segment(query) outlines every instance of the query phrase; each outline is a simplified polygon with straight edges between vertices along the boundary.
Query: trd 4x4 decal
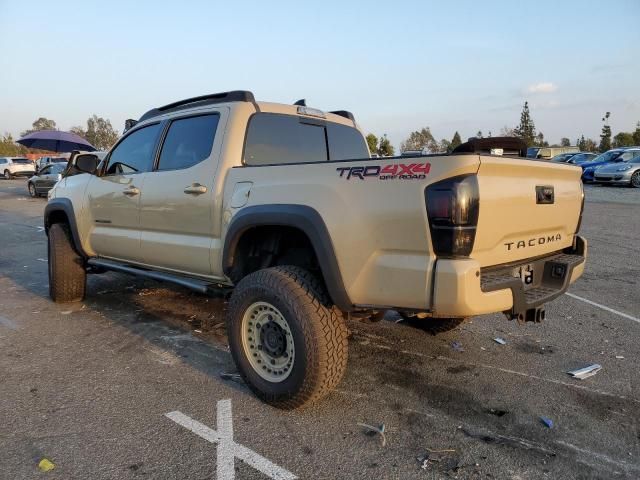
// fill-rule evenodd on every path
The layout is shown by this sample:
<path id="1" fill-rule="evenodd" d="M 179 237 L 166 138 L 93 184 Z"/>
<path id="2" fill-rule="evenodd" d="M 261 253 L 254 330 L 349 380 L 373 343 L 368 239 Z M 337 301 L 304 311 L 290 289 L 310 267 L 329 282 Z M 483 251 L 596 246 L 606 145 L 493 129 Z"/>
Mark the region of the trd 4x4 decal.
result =
<path id="1" fill-rule="evenodd" d="M 375 177 L 381 180 L 391 180 L 398 179 L 403 180 L 420 179 L 424 179 L 430 170 L 430 163 L 426 163 L 396 164 L 359 166 L 341 167 L 336 169 L 339 173 L 339 177 L 348 179 L 357 178 L 361 180 Z"/>

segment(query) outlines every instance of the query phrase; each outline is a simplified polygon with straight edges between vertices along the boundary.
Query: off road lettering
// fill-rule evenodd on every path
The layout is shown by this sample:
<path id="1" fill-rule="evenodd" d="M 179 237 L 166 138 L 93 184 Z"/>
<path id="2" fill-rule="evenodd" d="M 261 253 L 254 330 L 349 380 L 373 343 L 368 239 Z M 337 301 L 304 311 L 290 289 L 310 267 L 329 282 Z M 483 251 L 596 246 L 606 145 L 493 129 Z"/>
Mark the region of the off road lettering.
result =
<path id="1" fill-rule="evenodd" d="M 401 180 L 424 179 L 430 171 L 430 163 L 426 163 L 396 164 L 389 164 L 381 166 L 374 165 L 347 167 L 339 167 L 335 169 L 339 173 L 339 177 L 344 178 L 347 180 L 356 179 L 364 180 L 368 177 L 376 177 L 380 180 L 393 180 L 397 179 Z"/>

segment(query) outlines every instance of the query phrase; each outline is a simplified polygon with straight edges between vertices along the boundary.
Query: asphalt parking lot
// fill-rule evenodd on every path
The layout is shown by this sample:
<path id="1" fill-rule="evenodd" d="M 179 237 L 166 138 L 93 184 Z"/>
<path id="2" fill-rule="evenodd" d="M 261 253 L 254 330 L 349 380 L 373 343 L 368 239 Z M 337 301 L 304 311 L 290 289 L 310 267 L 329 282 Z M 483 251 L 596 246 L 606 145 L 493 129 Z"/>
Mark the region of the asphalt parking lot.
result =
<path id="1" fill-rule="evenodd" d="M 59 306 L 48 299 L 46 237 L 41 226 L 45 199 L 29 199 L 24 180 L 0 181 L 0 478 L 110 478 L 233 478 L 232 458 L 236 455 L 235 478 L 378 478 L 383 479 L 432 478 L 640 478 L 640 261 L 639 189 L 588 187 L 582 231 L 589 241 L 590 255 L 584 277 L 565 295 L 547 306 L 547 320 L 541 325 L 520 325 L 497 315 L 477 317 L 458 330 L 435 337 L 399 322 L 391 315 L 377 324 L 350 321 L 350 355 L 347 373 L 339 388 L 321 403 L 300 411 L 283 412 L 260 403 L 240 381 L 220 377 L 234 371 L 224 332 L 224 296 L 206 297 L 175 287 L 113 273 L 90 276 L 85 302 Z M 602 371 L 587 380 L 573 379 L 566 371 L 593 363 L 602 364 Z M 385 426 L 385 447 L 381 435 L 369 435 L 358 423 Z M 44 458 L 56 467 L 45 473 L 37 467 Z M 505 338 L 506 346 L 493 342 L 495 336 Z M 551 429 L 540 418 L 552 419 Z"/>

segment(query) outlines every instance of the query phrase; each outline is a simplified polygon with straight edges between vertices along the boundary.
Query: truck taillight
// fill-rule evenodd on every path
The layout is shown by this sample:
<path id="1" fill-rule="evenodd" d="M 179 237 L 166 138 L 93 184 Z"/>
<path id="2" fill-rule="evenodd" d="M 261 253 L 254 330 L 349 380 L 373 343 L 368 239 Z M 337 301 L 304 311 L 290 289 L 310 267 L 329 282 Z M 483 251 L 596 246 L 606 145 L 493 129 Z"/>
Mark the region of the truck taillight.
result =
<path id="1" fill-rule="evenodd" d="M 575 234 L 579 233 L 579 232 L 581 225 L 584 207 L 585 200 L 585 196 L 584 189 L 582 183 L 583 182 L 580 182 L 581 190 L 581 208 L 579 218 L 576 229 Z"/>
<path id="2" fill-rule="evenodd" d="M 479 189 L 476 175 L 467 175 L 453 178 L 438 182 L 429 186 L 425 190 L 425 196 L 427 212 L 434 251 L 436 255 L 450 257 L 469 256 L 473 247 L 478 219 L 479 209 Z"/>

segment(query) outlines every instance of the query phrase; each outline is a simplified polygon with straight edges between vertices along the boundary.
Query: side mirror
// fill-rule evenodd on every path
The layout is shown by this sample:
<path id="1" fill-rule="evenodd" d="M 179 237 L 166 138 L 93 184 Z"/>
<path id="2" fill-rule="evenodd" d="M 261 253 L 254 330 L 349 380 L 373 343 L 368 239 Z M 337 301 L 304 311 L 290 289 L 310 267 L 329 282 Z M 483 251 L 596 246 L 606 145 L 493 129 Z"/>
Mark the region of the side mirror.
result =
<path id="1" fill-rule="evenodd" d="M 84 173 L 95 174 L 99 161 L 98 157 L 96 155 L 86 154 L 77 156 L 75 160 L 75 167 L 79 172 Z"/>

